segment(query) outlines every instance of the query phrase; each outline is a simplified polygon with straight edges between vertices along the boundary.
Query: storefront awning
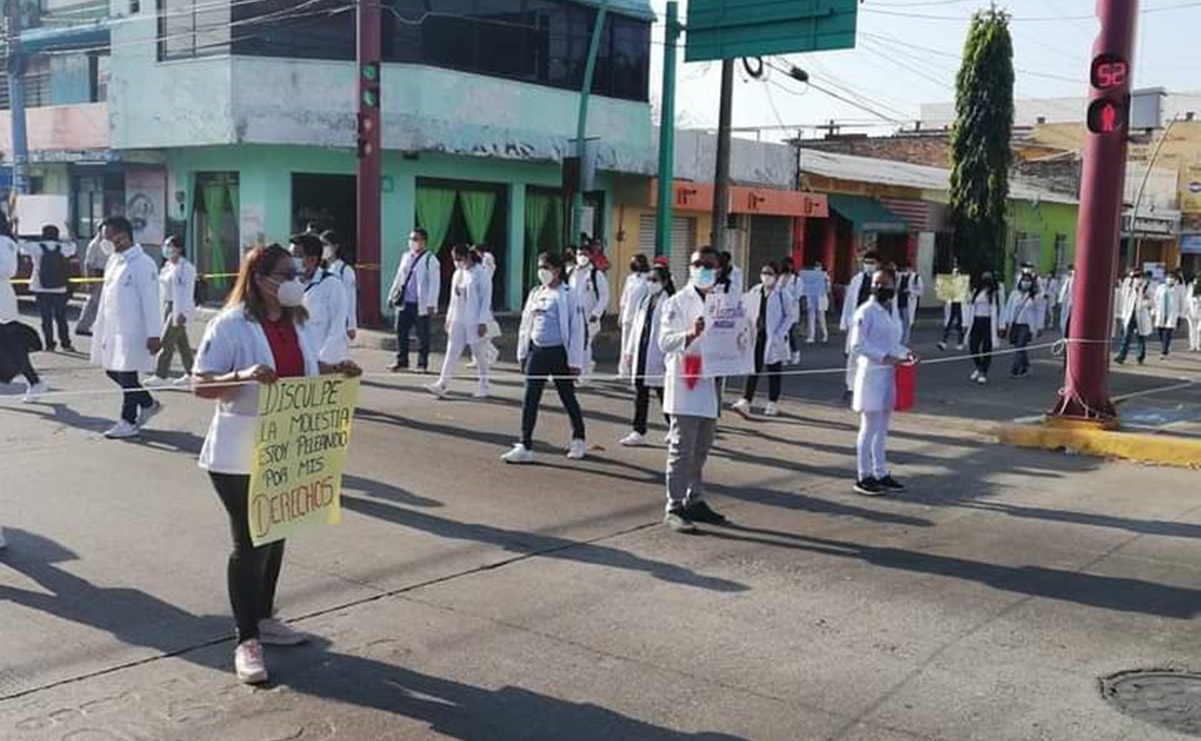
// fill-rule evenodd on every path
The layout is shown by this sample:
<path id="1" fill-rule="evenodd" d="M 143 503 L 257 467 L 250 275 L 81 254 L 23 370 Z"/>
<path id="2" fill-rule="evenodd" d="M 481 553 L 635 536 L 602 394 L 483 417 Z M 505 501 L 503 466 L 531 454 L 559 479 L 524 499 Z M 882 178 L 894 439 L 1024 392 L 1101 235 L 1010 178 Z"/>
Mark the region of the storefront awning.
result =
<path id="1" fill-rule="evenodd" d="M 842 194 L 829 194 L 828 199 L 829 208 L 853 223 L 856 232 L 904 233 L 910 231 L 907 223 L 889 210 L 875 198 Z"/>

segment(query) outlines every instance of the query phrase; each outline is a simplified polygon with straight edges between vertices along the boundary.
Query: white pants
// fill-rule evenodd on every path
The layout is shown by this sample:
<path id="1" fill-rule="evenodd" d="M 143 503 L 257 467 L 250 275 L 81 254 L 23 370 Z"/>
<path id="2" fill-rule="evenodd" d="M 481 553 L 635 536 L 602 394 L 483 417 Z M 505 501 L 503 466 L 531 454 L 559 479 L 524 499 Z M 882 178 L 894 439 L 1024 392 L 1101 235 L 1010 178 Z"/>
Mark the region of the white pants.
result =
<path id="1" fill-rule="evenodd" d="M 470 347 L 476 360 L 478 377 L 481 389 L 487 389 L 489 385 L 489 378 L 490 359 L 488 352 L 480 352 L 486 344 L 484 340 L 478 336 L 476 327 L 469 327 L 458 323 L 451 325 L 448 340 L 448 344 L 440 376 L 438 382 L 441 387 L 446 388 L 455 375 L 464 349 Z"/>
<path id="2" fill-rule="evenodd" d="M 817 326 L 820 325 L 823 342 L 828 341 L 829 334 L 828 330 L 826 312 L 820 311 L 815 301 L 809 301 L 807 308 L 807 315 L 808 325 L 807 340 L 810 342 L 815 342 Z"/>
<path id="3" fill-rule="evenodd" d="M 886 457 L 887 436 L 892 414 L 891 410 L 878 412 L 861 412 L 861 422 L 857 442 L 857 454 L 858 476 L 860 481 L 870 478 L 880 479 L 889 475 Z"/>

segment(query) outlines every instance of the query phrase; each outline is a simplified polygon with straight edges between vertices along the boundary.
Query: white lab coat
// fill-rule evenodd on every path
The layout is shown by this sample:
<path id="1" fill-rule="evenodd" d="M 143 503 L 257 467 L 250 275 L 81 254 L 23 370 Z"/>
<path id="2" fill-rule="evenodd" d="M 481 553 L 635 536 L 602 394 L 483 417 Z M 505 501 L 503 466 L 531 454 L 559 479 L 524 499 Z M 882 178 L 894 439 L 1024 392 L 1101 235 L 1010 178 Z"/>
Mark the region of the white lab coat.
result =
<path id="1" fill-rule="evenodd" d="M 428 250 L 424 250 L 420 254 L 410 249 L 402 258 L 390 291 L 390 297 L 397 297 L 404 288 L 412 267 L 415 274 L 415 281 L 417 296 L 417 311 L 419 316 L 431 315 L 431 308 L 435 314 L 439 303 L 441 284 L 441 266 L 438 257 Z"/>
<path id="2" fill-rule="evenodd" d="M 730 293 L 736 295 L 742 295 L 745 289 L 744 271 L 736 265 L 732 265 L 730 273 Z"/>
<path id="3" fill-rule="evenodd" d="M 840 329 L 848 333 L 846 343 L 846 351 L 850 354 L 852 345 L 850 332 L 855 320 L 855 315 L 859 307 L 856 303 L 864 280 L 871 282 L 873 275 L 861 271 L 852 277 L 845 294 L 840 322 Z M 894 302 L 890 303 L 888 310 L 896 319 L 899 315 Z"/>
<path id="4" fill-rule="evenodd" d="M 906 357 L 910 351 L 902 344 L 903 332 L 902 323 L 896 315 L 873 298 L 856 311 L 852 320 L 851 335 L 851 354 L 855 361 L 852 408 L 857 412 L 880 412 L 891 411 L 895 403 L 895 368 L 883 362 L 885 357 Z"/>
<path id="5" fill-rule="evenodd" d="M 1156 288 L 1153 311 L 1156 327 L 1175 329 L 1178 325 L 1183 311 L 1178 286 L 1170 286 L 1165 283 Z"/>
<path id="6" fill-rule="evenodd" d="M 1201 321 L 1201 287 L 1196 281 L 1189 285 L 1186 294 L 1188 298 L 1188 307 L 1189 317 L 1196 321 Z"/>
<path id="7" fill-rule="evenodd" d="M 701 363 L 698 377 L 689 379 L 685 374 L 686 364 L 700 362 L 703 334 L 686 346 L 686 337 L 693 329 L 697 318 L 705 316 L 705 299 L 693 285 L 689 284 L 665 303 L 661 319 L 659 345 L 665 356 L 665 392 L 663 406 L 665 413 L 671 416 L 688 416 L 717 419 L 719 415 L 718 395 L 715 378 L 708 375 Z"/>
<path id="8" fill-rule="evenodd" d="M 568 357 L 568 367 L 583 370 L 585 366 L 585 327 L 584 316 L 578 305 L 575 291 L 565 283 L 558 285 L 558 315 L 560 326 L 560 332 Z M 535 288 L 529 295 L 523 311 L 518 337 L 517 356 L 519 363 L 523 364 L 528 356 L 532 340 L 535 299 L 541 291 L 548 290 L 540 286 Z"/>
<path id="9" fill-rule="evenodd" d="M 1125 281 L 1122 286 L 1120 295 L 1121 299 L 1118 317 L 1123 331 L 1128 327 L 1132 319 L 1136 319 L 1138 333 L 1142 336 L 1149 336 L 1154 333 L 1154 324 L 1152 316 L 1152 302 L 1145 284 L 1141 290 L 1137 289 L 1131 281 Z"/>
<path id="10" fill-rule="evenodd" d="M 19 249 L 16 242 L 5 236 L 0 236 L 0 324 L 15 321 L 19 318 L 19 313 L 16 295 L 11 281 L 16 274 L 19 262 L 18 255 Z"/>
<path id="11" fill-rule="evenodd" d="M 1002 298 L 1004 294 L 1004 289 L 1001 285 L 993 293 L 987 314 L 980 315 L 991 319 L 991 336 L 994 349 L 999 343 L 999 333 L 1003 326 L 1004 311 L 1002 305 Z M 969 299 L 963 306 L 963 314 L 965 327 L 969 332 L 978 315 L 976 305 L 977 296 L 984 296 L 985 292 L 981 291 L 978 295 L 974 290 Z"/>
<path id="12" fill-rule="evenodd" d="M 347 330 L 354 331 L 358 329 L 357 318 L 357 275 L 354 269 L 340 258 L 329 264 L 329 271 L 335 275 L 341 282 L 346 292 Z"/>
<path id="13" fill-rule="evenodd" d="M 193 265 L 182 257 L 178 263 L 165 262 L 159 273 L 160 295 L 164 305 L 169 302 L 172 308 L 172 322 L 177 324 L 180 317 L 190 321 L 195 308 L 194 300 L 196 277 L 196 271 Z"/>
<path id="14" fill-rule="evenodd" d="M 93 332 L 90 357 L 92 363 L 108 371 L 125 372 L 153 372 L 155 368 L 155 356 L 147 347 L 147 339 L 160 337 L 162 319 L 157 265 L 144 251 L 140 245 L 134 245 L 123 252 L 112 254 L 107 264 Z"/>
<path id="15" fill-rule="evenodd" d="M 29 286 L 29 290 L 34 293 L 65 294 L 70 291 L 70 285 L 59 288 L 45 288 L 41 285 L 40 278 L 41 259 L 46 247 L 57 244 L 64 258 L 70 258 L 76 255 L 77 249 L 75 243 L 67 241 L 48 241 L 23 241 L 20 245 L 20 252 L 30 257 L 32 264 L 32 272 Z"/>
<path id="16" fill-rule="evenodd" d="M 488 323 L 491 314 L 492 286 L 485 269 L 480 266 L 472 266 L 465 270 L 456 270 L 451 281 L 451 292 L 447 317 L 447 326 L 461 325 L 467 329 L 468 344 L 473 344 L 480 339 L 478 333 L 479 325 Z"/>
<path id="17" fill-rule="evenodd" d="M 648 292 L 635 308 L 630 330 L 623 338 L 621 375 L 633 381 L 637 381 L 636 374 L 642 359 L 639 353 L 644 331 L 650 331 L 650 336 L 647 342 L 643 382 L 647 387 L 662 388 L 665 384 L 666 364 L 665 355 L 660 346 L 661 329 L 663 309 L 671 297 L 662 291 L 654 297 Z M 649 329 L 647 325 L 647 312 L 652 312 Z M 652 311 L 651 304 L 653 299 L 654 305 Z"/>
<path id="18" fill-rule="evenodd" d="M 199 458 L 199 466 L 215 473 L 250 474 L 254 452 L 254 434 L 257 423 L 260 385 L 246 384 L 236 388 L 236 394 L 229 398 L 218 400 Z M 209 323 L 198 350 L 193 369 L 196 375 L 221 375 L 260 364 L 274 368 L 276 362 L 261 324 L 249 318 L 242 306 L 235 306 L 224 310 Z M 302 326 L 298 324 L 296 330 L 304 362 L 306 376 L 316 376 L 319 372 L 317 354 Z"/>
<path id="19" fill-rule="evenodd" d="M 924 283 L 920 274 L 913 272 L 909 272 L 898 276 L 897 285 L 899 290 L 903 275 L 908 275 L 908 289 L 909 293 L 908 314 L 908 323 L 911 328 L 914 325 L 919 307 L 920 301 L 924 293 Z M 970 322 L 968 322 L 965 315 L 965 326 L 970 327 Z M 899 315 L 899 311 L 895 312 Z"/>
<path id="20" fill-rule="evenodd" d="M 596 269 L 592 264 L 585 267 L 577 267 L 570 275 L 569 283 L 575 294 L 580 309 L 589 321 L 601 319 L 607 310 L 610 300 L 610 287 L 605 273 Z M 594 289 L 593 285 L 593 274 L 596 278 Z"/>
<path id="21" fill-rule="evenodd" d="M 764 365 L 788 362 L 791 356 L 791 348 L 789 342 L 790 331 L 797 318 L 794 308 L 799 305 L 791 291 L 786 289 L 769 292 L 767 303 L 767 315 L 765 319 L 766 344 L 764 350 Z M 743 304 L 748 320 L 753 326 L 757 326 L 764 287 L 760 284 L 755 286 L 744 295 Z"/>
<path id="22" fill-rule="evenodd" d="M 631 273 L 626 279 L 619 304 L 620 320 L 623 330 L 629 327 L 642 300 L 648 293 L 648 289 L 644 273 Z"/>
<path id="23" fill-rule="evenodd" d="M 1004 309 L 1001 322 L 1002 327 L 1008 328 L 1020 324 L 1028 325 L 1035 336 L 1045 327 L 1045 319 L 1046 303 L 1041 295 L 1031 297 L 1027 291 L 1023 291 L 1019 288 L 1015 288 L 1011 293 Z"/>
<path id="24" fill-rule="evenodd" d="M 349 356 L 349 347 L 347 335 L 346 300 L 345 290 L 339 279 L 326 269 L 318 268 L 311 282 L 305 286 L 304 305 L 309 315 L 305 328 L 310 344 L 316 349 L 320 362 L 332 365 L 347 360 Z"/>
<path id="25" fill-rule="evenodd" d="M 1074 276 L 1069 274 L 1063 281 L 1059 291 L 1058 303 L 1061 307 L 1060 318 L 1060 330 L 1065 336 L 1067 333 L 1067 329 L 1074 301 Z"/>

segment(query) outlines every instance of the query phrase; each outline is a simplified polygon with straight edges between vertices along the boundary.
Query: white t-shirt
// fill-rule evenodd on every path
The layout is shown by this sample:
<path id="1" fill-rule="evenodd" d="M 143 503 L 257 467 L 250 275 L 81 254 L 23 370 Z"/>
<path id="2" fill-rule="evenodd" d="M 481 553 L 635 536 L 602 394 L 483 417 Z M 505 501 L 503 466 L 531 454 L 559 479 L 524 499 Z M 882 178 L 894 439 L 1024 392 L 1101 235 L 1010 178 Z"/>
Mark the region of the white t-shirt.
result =
<path id="1" fill-rule="evenodd" d="M 34 293 L 66 294 L 68 290 L 67 286 L 56 288 L 43 288 L 40 281 L 40 269 L 42 257 L 47 247 L 58 246 L 64 258 L 70 258 L 76 255 L 77 249 L 73 242 L 46 240 L 48 241 L 24 241 L 20 243 L 20 252 L 31 258 L 32 268 L 29 290 Z"/>

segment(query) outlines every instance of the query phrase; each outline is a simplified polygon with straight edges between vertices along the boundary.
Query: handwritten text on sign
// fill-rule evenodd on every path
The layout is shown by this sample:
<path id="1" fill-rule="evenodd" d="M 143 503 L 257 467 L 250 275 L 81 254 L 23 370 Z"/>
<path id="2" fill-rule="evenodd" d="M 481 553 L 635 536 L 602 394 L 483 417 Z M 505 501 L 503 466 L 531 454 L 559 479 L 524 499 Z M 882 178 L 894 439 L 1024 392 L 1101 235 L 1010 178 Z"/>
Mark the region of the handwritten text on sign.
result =
<path id="1" fill-rule="evenodd" d="M 706 325 L 701 341 L 704 373 L 710 377 L 742 376 L 753 372 L 754 364 L 752 328 L 741 296 L 721 293 L 711 293 L 706 297 L 705 306 Z"/>
<path id="2" fill-rule="evenodd" d="M 261 388 L 255 442 L 254 462 L 249 493 L 249 525 L 252 542 L 259 545 L 287 538 L 298 528 L 324 523 L 335 524 L 340 522 L 341 479 L 345 463 L 360 381 L 339 376 L 320 376 L 310 378 L 281 380 Z"/>

